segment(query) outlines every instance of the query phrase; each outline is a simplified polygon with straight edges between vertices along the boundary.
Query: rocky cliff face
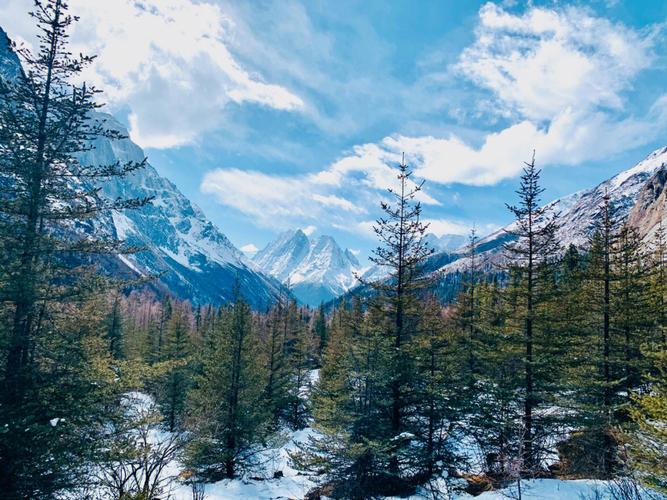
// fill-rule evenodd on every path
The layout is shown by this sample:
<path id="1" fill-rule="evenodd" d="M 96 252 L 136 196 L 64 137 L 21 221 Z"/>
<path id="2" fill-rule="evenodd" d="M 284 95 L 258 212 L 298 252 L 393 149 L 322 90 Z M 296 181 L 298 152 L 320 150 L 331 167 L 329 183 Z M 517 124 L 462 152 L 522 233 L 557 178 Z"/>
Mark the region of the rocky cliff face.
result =
<path id="1" fill-rule="evenodd" d="M 628 224 L 638 229 L 640 235 L 644 241 L 653 241 L 656 231 L 661 227 L 667 229 L 667 167 L 663 166 L 650 177 L 640 192 L 636 203 L 630 212 L 628 219 Z"/>

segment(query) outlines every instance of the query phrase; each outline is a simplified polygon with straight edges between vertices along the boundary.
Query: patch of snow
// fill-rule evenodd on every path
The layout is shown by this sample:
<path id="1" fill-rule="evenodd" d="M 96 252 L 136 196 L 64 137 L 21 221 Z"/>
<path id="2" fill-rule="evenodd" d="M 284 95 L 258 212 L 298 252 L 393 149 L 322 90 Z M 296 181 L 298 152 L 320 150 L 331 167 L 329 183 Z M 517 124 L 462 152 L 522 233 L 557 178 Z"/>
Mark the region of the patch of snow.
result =
<path id="1" fill-rule="evenodd" d="M 132 270 L 142 276 L 146 275 L 134 265 L 128 257 L 122 254 L 117 254 L 118 258 L 126 265 Z"/>
<path id="2" fill-rule="evenodd" d="M 137 230 L 133 222 L 124 214 L 117 210 L 112 210 L 111 215 L 118 239 L 126 239 L 130 234 L 137 233 Z"/>

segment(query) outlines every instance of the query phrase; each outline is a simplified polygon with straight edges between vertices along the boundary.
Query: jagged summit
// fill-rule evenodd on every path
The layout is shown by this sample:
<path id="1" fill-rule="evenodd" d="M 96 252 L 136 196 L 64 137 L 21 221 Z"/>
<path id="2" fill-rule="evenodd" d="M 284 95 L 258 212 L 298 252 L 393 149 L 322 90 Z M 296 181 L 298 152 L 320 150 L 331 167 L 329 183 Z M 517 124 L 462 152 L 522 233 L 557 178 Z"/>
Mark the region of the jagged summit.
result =
<path id="1" fill-rule="evenodd" d="M 316 305 L 323 301 L 328 301 L 344 293 L 357 283 L 354 273 L 360 271 L 360 264 L 350 249 L 342 250 L 333 237 L 323 235 L 312 241 L 301 229 L 282 232 L 278 237 L 255 255 L 253 261 L 261 269 L 285 284 L 289 284 L 295 296 L 305 304 Z"/>

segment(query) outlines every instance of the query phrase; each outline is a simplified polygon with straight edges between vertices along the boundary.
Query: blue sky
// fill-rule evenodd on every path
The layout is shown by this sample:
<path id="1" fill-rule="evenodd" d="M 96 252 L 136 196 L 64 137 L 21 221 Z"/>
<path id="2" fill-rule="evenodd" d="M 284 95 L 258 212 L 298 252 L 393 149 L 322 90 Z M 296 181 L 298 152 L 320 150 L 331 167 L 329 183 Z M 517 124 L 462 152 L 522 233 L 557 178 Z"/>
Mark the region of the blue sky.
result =
<path id="1" fill-rule="evenodd" d="M 133 139 L 144 147 L 152 164 L 204 210 L 239 247 L 250 245 L 261 247 L 282 230 L 301 227 L 315 234 L 332 234 L 344 245 L 365 254 L 375 245 L 370 228 L 379 211 L 378 203 L 393 178 L 392 167 L 404 151 L 416 174 L 427 180 L 423 193 L 424 215 L 436 233 L 464 233 L 474 223 L 484 233 L 511 220 L 503 204 L 513 201 L 518 173 L 535 148 L 538 165 L 544 168 L 545 201 L 592 185 L 628 167 L 667 142 L 667 87 L 665 83 L 665 30 L 667 3 L 651 1 L 533 2 L 418 1 L 289 1 L 228 2 L 215 0 L 70 0 L 71 9 L 82 18 L 72 37 L 73 46 L 100 55 L 86 77 L 105 89 L 110 110 L 128 124 Z M 12 37 L 31 43 L 30 0 L 0 0 L 0 20 Z"/>

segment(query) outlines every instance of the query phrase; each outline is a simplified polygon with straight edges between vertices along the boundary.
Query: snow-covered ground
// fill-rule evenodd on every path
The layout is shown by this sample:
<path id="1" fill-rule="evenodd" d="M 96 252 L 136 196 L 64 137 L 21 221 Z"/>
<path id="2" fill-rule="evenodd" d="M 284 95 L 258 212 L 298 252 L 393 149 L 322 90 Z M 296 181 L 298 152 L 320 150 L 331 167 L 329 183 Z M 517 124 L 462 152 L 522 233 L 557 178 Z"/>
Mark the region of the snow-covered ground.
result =
<path id="1" fill-rule="evenodd" d="M 245 480 L 241 479 L 225 480 L 205 486 L 206 500 L 234 500 L 257 499 L 302 499 L 308 491 L 316 486 L 315 482 L 290 466 L 289 453 L 297 448 L 298 443 L 305 442 L 314 431 L 308 428 L 288 434 L 287 442 L 283 446 L 265 451 L 262 456 L 264 464 L 261 476 L 269 479 L 261 480 Z M 171 497 L 175 500 L 192 500 L 191 486 L 179 485 L 174 489 Z M 283 472 L 283 477 L 279 479 L 273 479 L 274 473 L 279 471 Z"/>
<path id="2" fill-rule="evenodd" d="M 206 500 L 242 500 L 253 499 L 272 500 L 303 499 L 308 492 L 317 486 L 316 478 L 307 475 L 293 468 L 290 459 L 290 453 L 297 450 L 299 445 L 306 442 L 316 431 L 310 428 L 291 432 L 285 431 L 273 441 L 273 445 L 260 453 L 258 470 L 247 475 L 255 479 L 243 479 L 225 480 L 212 484 L 205 484 L 204 491 Z M 516 484 L 502 490 L 487 492 L 475 497 L 465 493 L 454 492 L 448 497 L 446 481 L 435 481 L 410 498 L 410 500 L 432 500 L 446 498 L 453 500 L 467 500 L 471 499 L 488 500 L 514 499 L 535 500 L 615 500 L 612 490 L 613 485 L 603 481 L 583 480 L 536 479 L 521 481 L 521 497 Z M 163 497 L 175 500 L 192 500 L 193 496 L 191 486 L 182 483 L 177 479 L 183 467 L 174 459 L 164 470 L 164 476 L 170 478 Z M 140 393 L 132 393 L 127 396 L 133 401 L 133 407 L 140 413 L 145 413 L 156 404 L 150 396 Z M 150 441 L 156 443 L 168 441 L 172 434 L 161 430 L 151 430 Z M 309 384 L 305 387 L 310 387 L 318 381 L 320 370 L 313 370 L 309 375 Z M 653 494 L 646 494 L 646 500 L 667 499 Z M 470 443 L 463 443 L 462 447 L 472 454 L 473 445 Z M 281 473 L 282 477 L 274 479 L 274 473 Z"/>

